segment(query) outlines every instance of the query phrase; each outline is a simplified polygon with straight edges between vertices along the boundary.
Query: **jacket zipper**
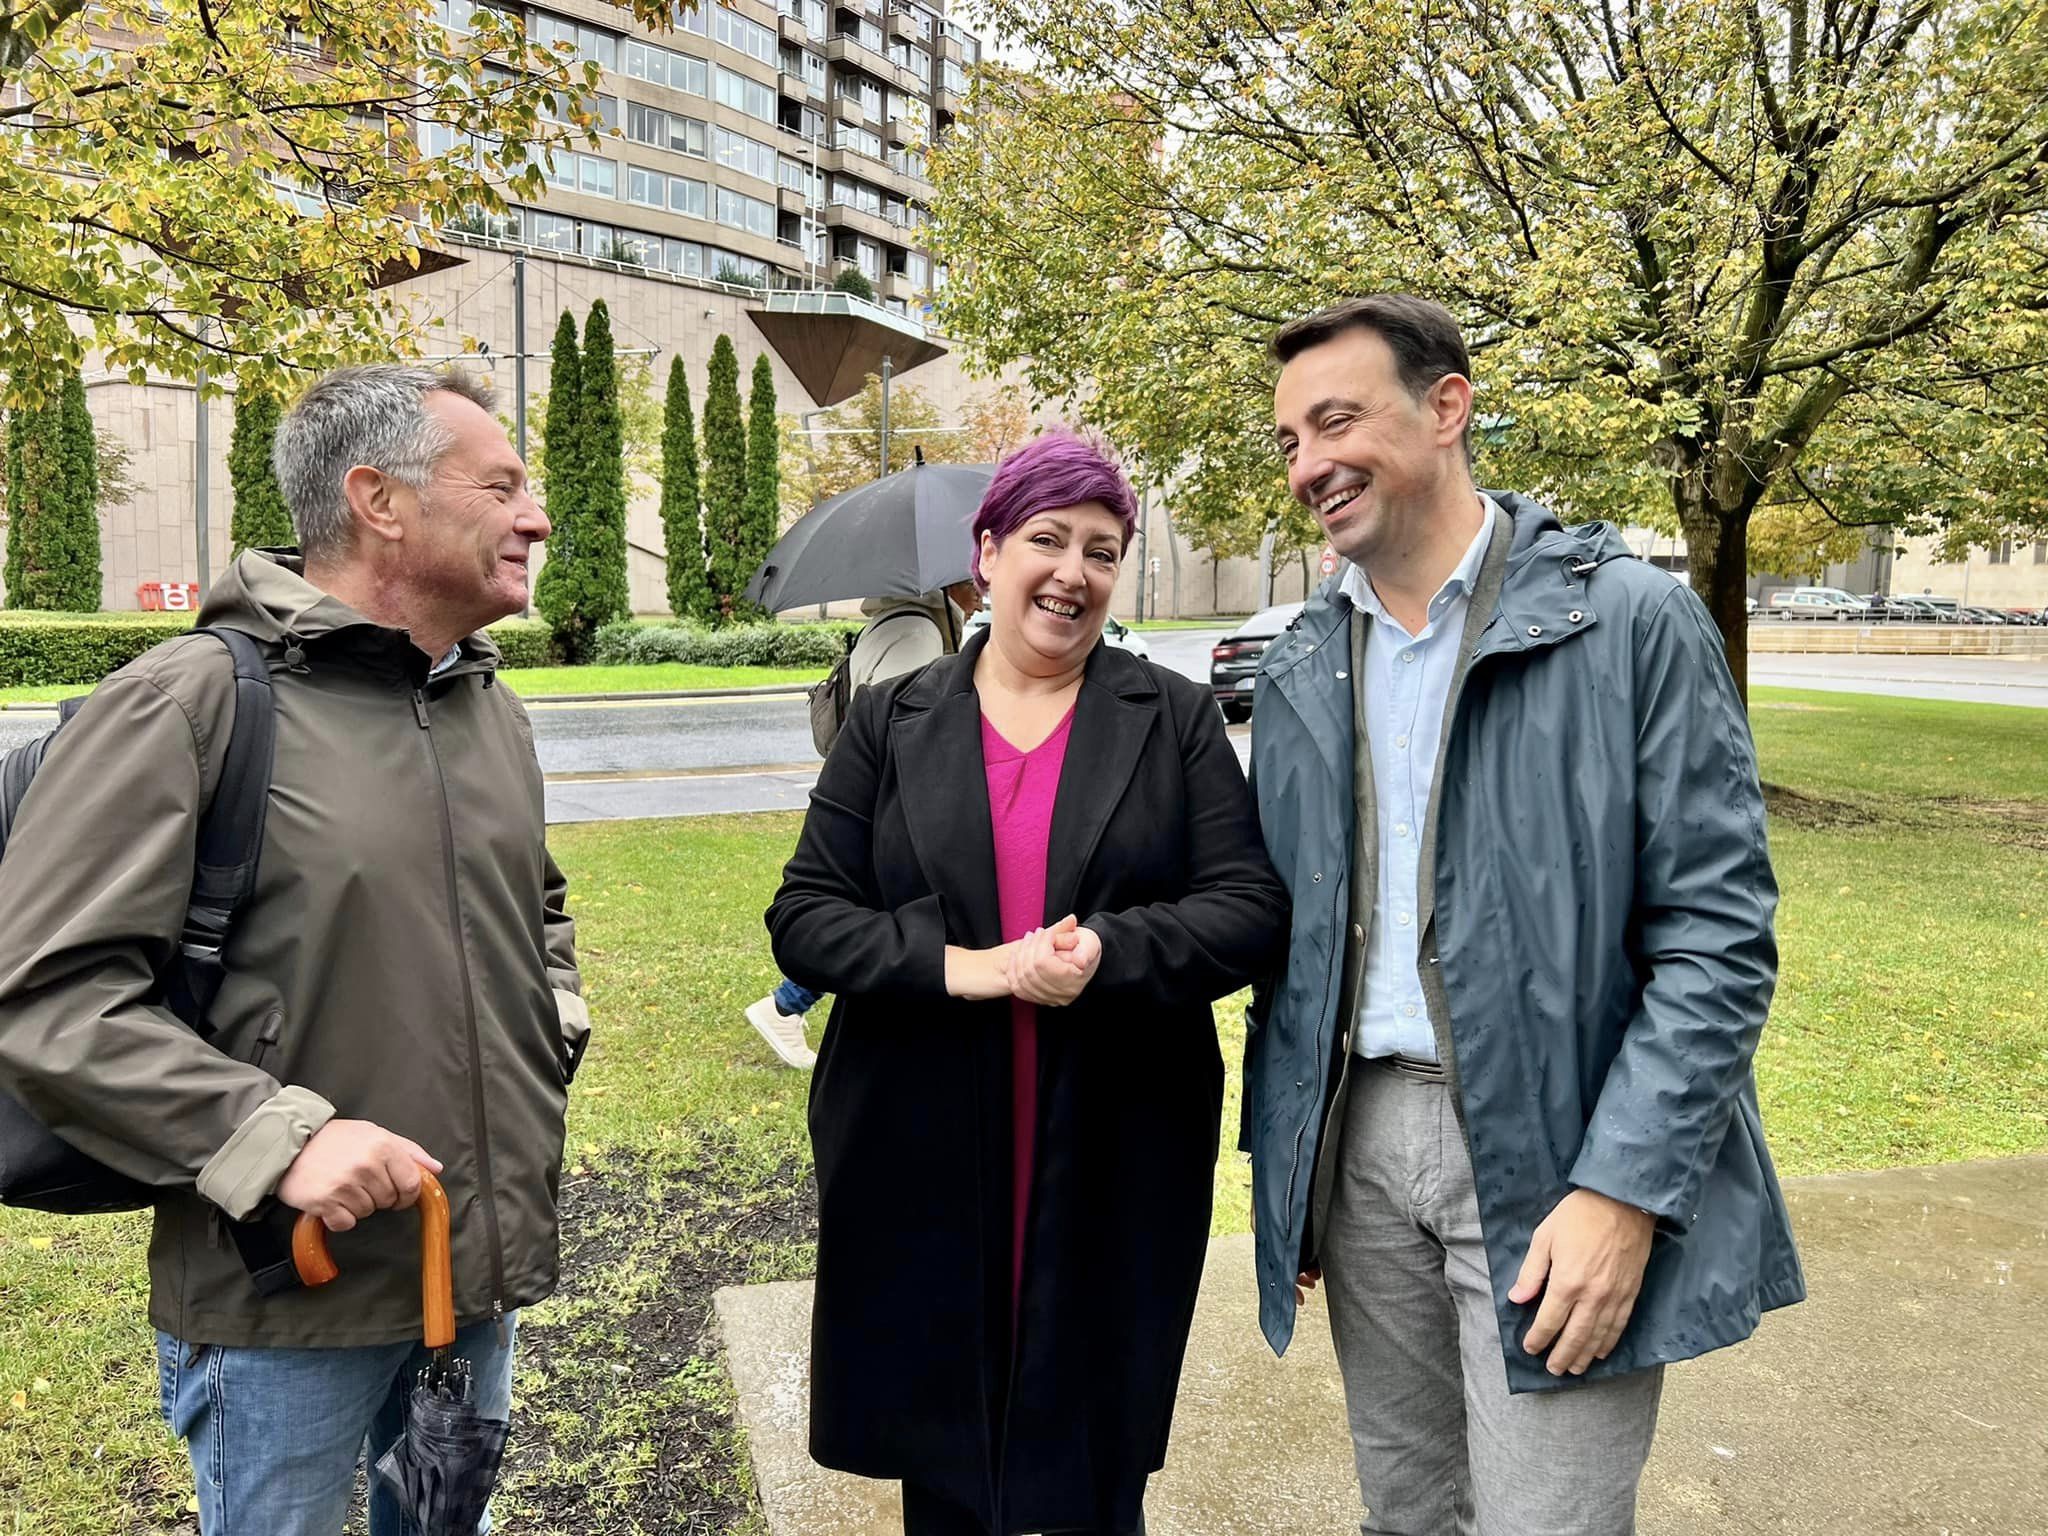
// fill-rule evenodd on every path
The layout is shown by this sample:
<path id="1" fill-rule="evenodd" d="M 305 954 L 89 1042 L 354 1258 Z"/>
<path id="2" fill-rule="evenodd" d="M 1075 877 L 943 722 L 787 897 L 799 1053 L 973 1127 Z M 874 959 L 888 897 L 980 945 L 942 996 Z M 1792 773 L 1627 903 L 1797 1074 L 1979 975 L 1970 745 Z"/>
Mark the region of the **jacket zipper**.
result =
<path id="1" fill-rule="evenodd" d="M 461 912 L 452 820 L 445 772 L 431 730 L 424 692 L 416 686 L 411 692 L 417 723 L 423 732 L 439 789 L 443 848 L 449 907 L 463 991 L 470 1060 L 470 1079 L 474 1128 L 477 1142 L 479 1189 L 483 1204 L 491 1261 L 493 1293 L 492 1314 L 502 1348 L 507 1341 L 503 1313 L 504 1273 L 502 1245 L 490 1164 L 488 1123 L 481 1069 L 481 1052 L 472 979 L 461 931 Z"/>

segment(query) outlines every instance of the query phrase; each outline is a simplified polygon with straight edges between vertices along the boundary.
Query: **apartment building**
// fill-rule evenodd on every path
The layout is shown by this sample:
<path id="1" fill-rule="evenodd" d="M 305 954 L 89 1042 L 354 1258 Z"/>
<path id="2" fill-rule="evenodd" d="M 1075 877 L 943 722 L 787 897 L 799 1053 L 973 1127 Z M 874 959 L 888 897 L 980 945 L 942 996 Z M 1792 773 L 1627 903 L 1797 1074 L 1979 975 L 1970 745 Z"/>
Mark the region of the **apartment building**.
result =
<path id="1" fill-rule="evenodd" d="M 547 168 L 548 196 L 499 216 L 476 215 L 471 231 L 545 251 L 634 264 L 655 271 L 779 290 L 825 286 L 847 268 L 863 273 L 889 311 L 919 315 L 945 275 L 933 265 L 928 238 L 926 148 L 943 140 L 960 112 L 980 40 L 924 0 L 706 0 L 674 7 L 674 31 L 655 33 L 603 0 L 561 0 L 515 7 L 492 0 L 493 9 L 522 18 L 530 39 L 568 46 L 603 71 L 591 108 L 603 126 L 600 145 L 556 152 Z M 430 0 L 435 21 L 466 31 L 478 0 Z M 453 130 L 438 128 L 423 140 L 429 154 L 454 148 Z"/>

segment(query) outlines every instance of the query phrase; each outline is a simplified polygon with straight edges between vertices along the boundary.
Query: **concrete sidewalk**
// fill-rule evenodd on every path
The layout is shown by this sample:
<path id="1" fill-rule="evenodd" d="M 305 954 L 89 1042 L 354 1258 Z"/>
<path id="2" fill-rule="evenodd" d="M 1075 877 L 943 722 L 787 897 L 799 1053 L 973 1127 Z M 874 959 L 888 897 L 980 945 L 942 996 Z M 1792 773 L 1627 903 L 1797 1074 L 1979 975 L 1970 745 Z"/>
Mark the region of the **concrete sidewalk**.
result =
<path id="1" fill-rule="evenodd" d="M 2048 1157 L 1795 1180 L 1787 1186 L 1811 1290 L 1806 1304 L 1767 1316 L 1753 1341 L 1669 1371 L 1658 1440 L 1643 1486 L 1639 1527 L 1645 1536 L 1730 1536 L 1757 1531 L 1802 1536 L 2035 1536 L 2048 1531 Z M 1275 1361 L 1258 1334 L 1249 1237 L 1212 1242 L 1166 1468 L 1153 1482 L 1146 1509 L 1153 1536 L 1335 1536 L 1356 1530 L 1360 1511 L 1325 1312 L 1312 1302 L 1286 1359 Z M 895 1487 L 822 1471 L 804 1453 L 809 1283 L 790 1282 L 720 1291 L 716 1304 L 770 1530 L 776 1536 L 892 1536 L 901 1529 Z"/>

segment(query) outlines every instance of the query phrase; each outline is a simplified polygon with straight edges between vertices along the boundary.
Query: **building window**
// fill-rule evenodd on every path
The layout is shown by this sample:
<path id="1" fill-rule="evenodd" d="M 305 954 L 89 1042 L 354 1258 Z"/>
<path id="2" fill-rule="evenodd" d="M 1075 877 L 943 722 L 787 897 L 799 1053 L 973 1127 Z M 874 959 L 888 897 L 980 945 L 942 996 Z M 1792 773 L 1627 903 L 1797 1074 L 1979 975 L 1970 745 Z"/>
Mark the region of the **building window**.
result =
<path id="1" fill-rule="evenodd" d="M 779 169 L 780 185 L 802 195 L 807 203 L 824 201 L 825 188 L 823 173 L 799 160 L 783 156 Z"/>
<path id="2" fill-rule="evenodd" d="M 834 175 L 831 179 L 830 201 L 835 204 L 850 207 L 878 217 L 882 215 L 882 196 L 879 190 L 871 185 L 843 175 Z"/>
<path id="3" fill-rule="evenodd" d="M 943 66 L 941 82 L 943 89 L 959 95 L 967 94 L 967 81 L 965 71 L 962 65 L 949 59 L 943 61 Z"/>
<path id="4" fill-rule="evenodd" d="M 779 40 L 776 32 L 722 5 L 713 5 L 712 35 L 716 41 L 770 66 L 777 65 Z"/>
<path id="5" fill-rule="evenodd" d="M 777 182 L 779 156 L 773 147 L 723 128 L 714 128 L 711 137 L 712 158 L 716 163 L 772 183 Z"/>
<path id="6" fill-rule="evenodd" d="M 709 37 L 710 24 L 707 12 L 715 6 L 717 0 L 678 0 L 672 10 L 673 23 L 676 30 Z"/>
<path id="7" fill-rule="evenodd" d="M 720 186 L 716 191 L 716 222 L 765 238 L 775 238 L 775 208 L 769 203 Z"/>
<path id="8" fill-rule="evenodd" d="M 842 72 L 834 80 L 834 96 L 841 98 L 851 98 L 857 101 L 866 114 L 879 116 L 882 108 L 882 93 L 879 84 L 863 76 Z"/>
<path id="9" fill-rule="evenodd" d="M 638 40 L 627 40 L 624 53 L 626 75 L 701 97 L 707 93 L 707 62 L 695 57 Z"/>
<path id="10" fill-rule="evenodd" d="M 852 40 L 878 54 L 884 53 L 883 31 L 879 24 L 865 17 L 852 16 L 849 21 L 842 21 L 838 35 Z"/>
<path id="11" fill-rule="evenodd" d="M 856 129 L 843 124 L 838 126 L 833 142 L 833 148 L 853 151 L 880 162 L 883 156 L 882 142 L 879 134 L 869 129 Z"/>
<path id="12" fill-rule="evenodd" d="M 2009 537 L 1988 548 L 1989 563 L 1995 565 L 2011 564 L 2013 545 L 2013 541 Z"/>
<path id="13" fill-rule="evenodd" d="M 573 51 L 579 59 L 597 62 L 603 69 L 616 70 L 618 61 L 619 34 L 536 9 L 528 25 L 528 39 L 543 46 L 564 47 Z"/>
<path id="14" fill-rule="evenodd" d="M 892 62 L 912 73 L 920 83 L 928 88 L 931 75 L 931 56 L 926 50 L 901 39 L 892 39 L 889 44 L 888 55 Z"/>
<path id="15" fill-rule="evenodd" d="M 777 91 L 721 66 L 715 70 L 715 99 L 725 105 L 764 122 L 777 122 Z"/>
<path id="16" fill-rule="evenodd" d="M 716 248 L 708 248 L 707 253 L 712 269 L 711 275 L 715 280 L 762 286 L 769 280 L 770 268 L 766 262 Z"/>
<path id="17" fill-rule="evenodd" d="M 700 158 L 706 157 L 706 125 L 702 122 L 641 104 L 628 102 L 626 119 L 626 137 L 632 141 Z"/>
<path id="18" fill-rule="evenodd" d="M 797 18 L 813 38 L 824 38 L 828 33 L 828 14 L 824 0 L 778 0 L 777 8 L 779 14 Z"/>
<path id="19" fill-rule="evenodd" d="M 904 256 L 904 274 L 909 279 L 914 291 L 923 292 L 928 288 L 930 275 L 928 258 L 919 253 L 911 252 Z"/>
<path id="20" fill-rule="evenodd" d="M 827 81 L 827 65 L 823 58 L 804 49 L 784 44 L 780 54 L 780 67 L 783 72 L 801 79 L 810 93 L 821 96 L 825 93 Z"/>
<path id="21" fill-rule="evenodd" d="M 606 157 L 572 151 L 554 150 L 550 161 L 543 164 L 545 179 L 549 185 L 558 189 L 606 197 L 617 197 L 617 163 Z"/>

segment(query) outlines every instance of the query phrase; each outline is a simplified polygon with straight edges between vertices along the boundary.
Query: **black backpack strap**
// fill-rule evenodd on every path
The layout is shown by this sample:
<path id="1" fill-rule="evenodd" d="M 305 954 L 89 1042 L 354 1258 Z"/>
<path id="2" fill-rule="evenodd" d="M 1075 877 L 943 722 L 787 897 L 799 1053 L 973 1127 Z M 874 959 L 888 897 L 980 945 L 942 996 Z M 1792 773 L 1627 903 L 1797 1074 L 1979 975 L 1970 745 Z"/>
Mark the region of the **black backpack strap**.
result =
<path id="1" fill-rule="evenodd" d="M 220 956 L 233 921 L 252 891 L 264 832 L 275 747 L 274 701 L 268 663 L 258 642 L 239 630 L 211 625 L 194 633 L 211 634 L 228 648 L 235 669 L 236 703 L 233 725 L 215 793 L 200 821 L 194 883 L 180 939 L 180 964 L 173 967 L 167 999 L 173 1011 L 204 1037 L 210 1034 L 205 1019 L 224 974 Z"/>

